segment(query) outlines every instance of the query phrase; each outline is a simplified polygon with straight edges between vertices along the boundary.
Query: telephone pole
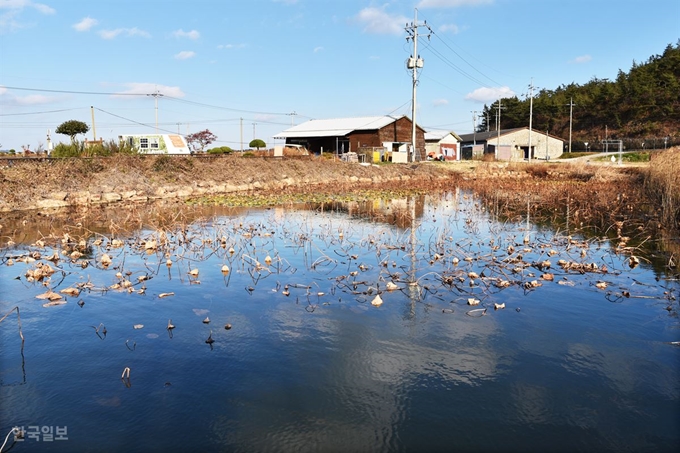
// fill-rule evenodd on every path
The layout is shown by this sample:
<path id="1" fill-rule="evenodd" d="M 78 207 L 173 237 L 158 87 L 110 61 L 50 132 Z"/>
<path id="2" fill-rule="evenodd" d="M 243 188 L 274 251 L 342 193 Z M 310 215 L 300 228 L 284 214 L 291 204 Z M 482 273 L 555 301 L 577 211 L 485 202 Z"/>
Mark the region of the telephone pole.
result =
<path id="1" fill-rule="evenodd" d="M 471 111 L 472 115 L 473 123 L 473 146 L 476 146 L 476 127 L 477 111 Z"/>
<path id="2" fill-rule="evenodd" d="M 295 126 L 294 125 L 294 116 L 295 116 L 298 114 L 294 111 L 288 114 L 291 118 L 291 127 Z"/>
<path id="3" fill-rule="evenodd" d="M 257 139 L 256 138 L 256 124 L 258 123 L 252 123 L 253 129 L 253 140 Z"/>
<path id="4" fill-rule="evenodd" d="M 154 97 L 155 103 L 155 122 L 156 134 L 158 134 L 158 97 L 162 97 L 164 95 L 159 93 L 157 87 L 155 93 L 149 94 L 146 95 Z"/>
<path id="5" fill-rule="evenodd" d="M 528 148 L 528 160 L 531 160 L 532 156 L 532 129 L 533 107 L 533 78 L 531 78 L 530 89 L 530 114 L 529 125 Z"/>
<path id="6" fill-rule="evenodd" d="M 498 157 L 498 151 L 500 144 L 500 139 L 501 117 L 501 110 L 506 107 L 502 107 L 501 102 L 502 102 L 501 98 L 499 98 L 497 107 L 497 145 L 495 151 L 495 159 L 499 158 Z"/>
<path id="7" fill-rule="evenodd" d="M 572 151 L 572 124 L 573 110 L 573 106 L 577 104 L 573 104 L 573 98 L 570 98 L 570 104 L 565 104 L 570 106 L 570 111 L 569 132 L 569 143 L 568 152 L 571 153 Z"/>
<path id="8" fill-rule="evenodd" d="M 416 89 L 418 80 L 417 79 L 417 69 L 422 68 L 423 66 L 423 59 L 417 54 L 417 47 L 419 34 L 418 29 L 420 27 L 426 27 L 428 30 L 428 40 L 432 31 L 426 22 L 419 24 L 417 20 L 417 9 L 415 9 L 414 18 L 414 22 L 406 25 L 405 29 L 408 35 L 406 38 L 407 42 L 412 39 L 414 44 L 413 53 L 407 61 L 407 68 L 412 70 L 412 132 L 411 157 L 410 161 L 415 161 L 416 151 Z"/>
<path id="9" fill-rule="evenodd" d="M 244 149 L 243 146 L 243 118 L 240 118 L 240 145 L 241 151 L 242 153 Z"/>

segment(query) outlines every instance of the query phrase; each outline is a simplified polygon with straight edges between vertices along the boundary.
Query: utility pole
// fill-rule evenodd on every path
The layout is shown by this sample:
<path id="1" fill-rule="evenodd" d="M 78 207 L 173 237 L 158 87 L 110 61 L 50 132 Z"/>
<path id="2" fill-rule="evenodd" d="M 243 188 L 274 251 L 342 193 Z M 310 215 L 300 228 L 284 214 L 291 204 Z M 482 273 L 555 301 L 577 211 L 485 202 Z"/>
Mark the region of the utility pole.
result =
<path id="1" fill-rule="evenodd" d="M 294 125 L 294 116 L 295 116 L 298 114 L 294 111 L 288 114 L 291 118 L 291 127 L 295 126 Z"/>
<path id="2" fill-rule="evenodd" d="M 180 135 L 180 124 L 182 124 L 178 122 L 176 123 L 177 125 L 178 135 Z"/>
<path id="3" fill-rule="evenodd" d="M 253 129 L 253 140 L 257 139 L 256 138 L 256 124 L 258 123 L 252 123 Z"/>
<path id="4" fill-rule="evenodd" d="M 502 101 L 500 97 L 498 101 L 497 112 L 497 145 L 495 151 L 495 159 L 499 158 L 498 157 L 498 151 L 500 144 L 500 138 L 501 116 L 501 110 L 506 107 L 502 107 L 501 103 Z"/>
<path id="5" fill-rule="evenodd" d="M 93 138 L 95 141 L 97 140 L 96 133 L 95 119 L 94 114 L 94 109 L 92 105 L 91 108 L 92 124 L 93 134 Z"/>
<path id="6" fill-rule="evenodd" d="M 473 146 L 476 146 L 476 127 L 477 111 L 471 111 L 472 115 L 473 123 Z"/>
<path id="7" fill-rule="evenodd" d="M 158 97 L 162 97 L 164 95 L 159 93 L 157 87 L 155 93 L 149 94 L 146 95 L 154 97 L 155 103 L 155 122 L 156 134 L 158 134 Z"/>
<path id="8" fill-rule="evenodd" d="M 533 106 L 533 78 L 532 76 L 530 86 L 530 114 L 529 125 L 528 148 L 528 160 L 531 160 L 532 156 L 532 128 Z"/>
<path id="9" fill-rule="evenodd" d="M 573 106 L 577 105 L 573 103 L 573 98 L 570 98 L 570 104 L 565 104 L 570 106 L 570 112 L 569 133 L 569 143 L 568 152 L 571 153 L 572 151 L 572 124 Z"/>
<path id="10" fill-rule="evenodd" d="M 407 61 L 407 68 L 412 70 L 412 145 L 411 153 L 412 151 L 411 161 L 415 161 L 416 151 L 416 89 L 418 80 L 417 79 L 417 69 L 423 67 L 423 59 L 418 55 L 417 51 L 418 35 L 419 37 L 418 28 L 421 27 L 426 27 L 428 30 L 428 40 L 432 31 L 425 21 L 423 24 L 418 24 L 417 17 L 417 9 L 415 9 L 414 18 L 414 22 L 406 25 L 405 29 L 408 35 L 406 38 L 407 42 L 411 39 L 414 45 L 413 53 Z"/>
<path id="11" fill-rule="evenodd" d="M 240 147 L 242 153 L 244 149 L 243 146 L 243 118 L 240 118 Z"/>
<path id="12" fill-rule="evenodd" d="M 608 125 L 606 125 L 605 128 L 605 152 L 608 152 Z"/>

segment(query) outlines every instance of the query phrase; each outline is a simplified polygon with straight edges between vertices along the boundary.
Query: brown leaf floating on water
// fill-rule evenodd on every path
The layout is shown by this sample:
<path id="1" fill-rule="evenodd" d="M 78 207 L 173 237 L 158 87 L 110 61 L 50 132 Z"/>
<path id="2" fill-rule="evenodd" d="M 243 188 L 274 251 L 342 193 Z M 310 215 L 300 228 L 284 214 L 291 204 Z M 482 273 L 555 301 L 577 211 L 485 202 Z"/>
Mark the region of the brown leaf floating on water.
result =
<path id="1" fill-rule="evenodd" d="M 66 303 L 68 302 L 61 300 L 53 300 L 55 301 L 48 302 L 42 305 L 42 306 L 47 308 L 48 307 L 67 304 Z"/>
<path id="2" fill-rule="evenodd" d="M 60 293 L 75 297 L 76 297 L 80 294 L 80 290 L 76 288 L 71 288 L 66 288 L 61 290 Z"/>
<path id="3" fill-rule="evenodd" d="M 37 299 L 54 301 L 63 299 L 63 297 L 59 294 L 55 292 L 50 289 L 46 292 L 38 295 L 36 297 Z"/>

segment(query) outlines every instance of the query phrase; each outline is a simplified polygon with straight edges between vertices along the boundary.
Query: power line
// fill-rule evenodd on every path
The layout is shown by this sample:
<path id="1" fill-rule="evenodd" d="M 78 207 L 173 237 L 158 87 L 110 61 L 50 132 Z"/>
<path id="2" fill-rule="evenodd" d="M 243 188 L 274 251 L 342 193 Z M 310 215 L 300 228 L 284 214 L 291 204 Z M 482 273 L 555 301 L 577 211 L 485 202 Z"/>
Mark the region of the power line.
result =
<path id="1" fill-rule="evenodd" d="M 131 123 L 147 127 L 152 127 L 154 126 L 143 123 L 138 122 L 134 120 L 117 115 L 110 112 L 108 112 L 99 108 L 94 108 L 97 110 L 115 117 L 131 122 Z M 163 131 L 167 133 L 174 134 L 174 131 L 166 129 L 160 129 L 156 129 L 159 130 Z"/>
<path id="2" fill-rule="evenodd" d="M 269 112 L 256 111 L 237 109 L 231 108 L 202 103 L 194 101 L 190 101 L 183 99 L 170 96 L 165 96 L 166 99 L 173 100 L 177 102 L 206 107 L 230 111 L 246 113 L 257 114 L 269 115 L 282 116 L 287 116 L 291 113 Z"/>
<path id="3" fill-rule="evenodd" d="M 77 110 L 87 108 L 85 107 L 80 107 L 78 108 L 64 109 L 47 111 L 35 112 L 16 113 L 4 114 L 0 114 L 0 116 L 18 116 L 33 115 L 51 113 L 55 113 L 69 111 Z"/>
<path id="4" fill-rule="evenodd" d="M 437 38 L 452 52 L 465 63 L 469 66 L 475 71 L 496 85 L 501 86 L 501 84 L 488 76 L 482 72 L 474 66 L 464 58 L 450 46 L 449 46 L 447 42 L 442 39 L 439 35 L 433 32 L 433 35 Z"/>
<path id="5" fill-rule="evenodd" d="M 2 86 L 7 89 L 28 91 L 47 92 L 55 93 L 74 94 L 102 95 L 128 96 L 145 96 L 146 94 L 125 93 L 105 92 L 76 91 L 67 90 L 42 89 L 21 87 Z"/>
<path id="6" fill-rule="evenodd" d="M 226 107 L 192 101 L 187 100 L 163 94 L 157 91 L 153 93 L 135 93 L 113 92 L 78 91 L 74 90 L 60 90 L 40 88 L 19 87 L 2 85 L 7 89 L 27 91 L 46 92 L 54 93 L 73 94 L 98 95 L 119 96 L 135 96 L 139 97 L 146 96 L 162 96 L 166 99 L 188 104 L 224 110 L 246 113 L 281 116 L 286 116 L 290 113 L 256 111 L 230 108 Z M 300 114 L 299 114 L 295 114 L 304 118 L 309 118 Z"/>

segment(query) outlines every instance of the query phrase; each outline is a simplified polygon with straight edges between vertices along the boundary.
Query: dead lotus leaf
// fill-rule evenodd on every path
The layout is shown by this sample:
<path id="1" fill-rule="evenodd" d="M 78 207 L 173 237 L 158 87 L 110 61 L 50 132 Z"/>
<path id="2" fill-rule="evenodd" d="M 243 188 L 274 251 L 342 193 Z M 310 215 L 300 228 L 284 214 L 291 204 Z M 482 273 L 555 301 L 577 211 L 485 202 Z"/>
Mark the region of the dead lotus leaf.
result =
<path id="1" fill-rule="evenodd" d="M 511 284 L 511 282 L 507 280 L 498 280 L 495 284 L 497 287 L 502 288 L 506 288 L 510 286 Z"/>
<path id="2" fill-rule="evenodd" d="M 137 330 L 144 328 L 143 327 L 145 326 L 142 324 L 136 324 L 132 327 Z"/>
<path id="3" fill-rule="evenodd" d="M 494 310 L 505 309 L 505 303 L 494 303 Z"/>
<path id="4" fill-rule="evenodd" d="M 59 294 L 51 290 L 48 290 L 47 292 L 40 294 L 36 296 L 37 299 L 54 301 L 63 299 L 63 297 Z"/>
<path id="5" fill-rule="evenodd" d="M 398 289 L 398 285 L 391 281 L 390 281 L 386 283 L 386 288 L 388 291 L 392 291 Z"/>
<path id="6" fill-rule="evenodd" d="M 550 273 L 546 273 L 541 276 L 541 278 L 544 280 L 549 281 L 553 281 L 554 279 L 554 274 Z"/>
<path id="7" fill-rule="evenodd" d="M 195 268 L 191 270 L 187 273 L 193 277 L 197 277 L 199 274 L 199 270 Z"/>
<path id="8" fill-rule="evenodd" d="M 595 286 L 599 289 L 606 289 L 608 285 L 607 283 L 603 281 L 598 281 Z"/>
<path id="9" fill-rule="evenodd" d="M 376 296 L 371 302 L 372 305 L 378 307 L 382 305 L 383 303 L 383 301 L 380 295 L 376 295 Z"/>
<path id="10" fill-rule="evenodd" d="M 175 293 L 173 292 L 169 292 L 167 293 L 160 293 L 158 297 L 161 298 L 169 297 L 170 296 L 174 296 Z"/>
<path id="11" fill-rule="evenodd" d="M 73 287 L 69 288 L 66 288 L 61 290 L 60 293 L 68 295 L 73 297 L 77 297 L 80 293 L 80 290 L 76 288 L 71 288 Z"/>
<path id="12" fill-rule="evenodd" d="M 472 306 L 479 305 L 480 301 L 478 299 L 472 298 L 468 298 L 467 303 L 467 304 Z"/>
<path id="13" fill-rule="evenodd" d="M 116 239 L 115 239 L 111 241 L 111 246 L 115 248 L 118 248 L 123 247 L 124 244 L 122 240 Z"/>
<path id="14" fill-rule="evenodd" d="M 539 282 L 535 280 L 531 281 L 527 281 L 524 285 L 525 289 L 531 289 L 536 288 L 542 286 L 542 283 Z"/>
<path id="15" fill-rule="evenodd" d="M 632 269 L 636 267 L 640 263 L 639 258 L 638 258 L 634 255 L 629 258 L 629 267 Z"/>
<path id="16" fill-rule="evenodd" d="M 62 305 L 66 304 L 68 302 L 61 300 L 54 300 L 56 301 L 51 301 L 43 304 L 42 306 L 46 308 L 49 307 L 53 306 Z"/>
<path id="17" fill-rule="evenodd" d="M 109 266 L 112 262 L 112 261 L 111 257 L 107 254 L 103 254 L 100 261 L 103 266 Z"/>

